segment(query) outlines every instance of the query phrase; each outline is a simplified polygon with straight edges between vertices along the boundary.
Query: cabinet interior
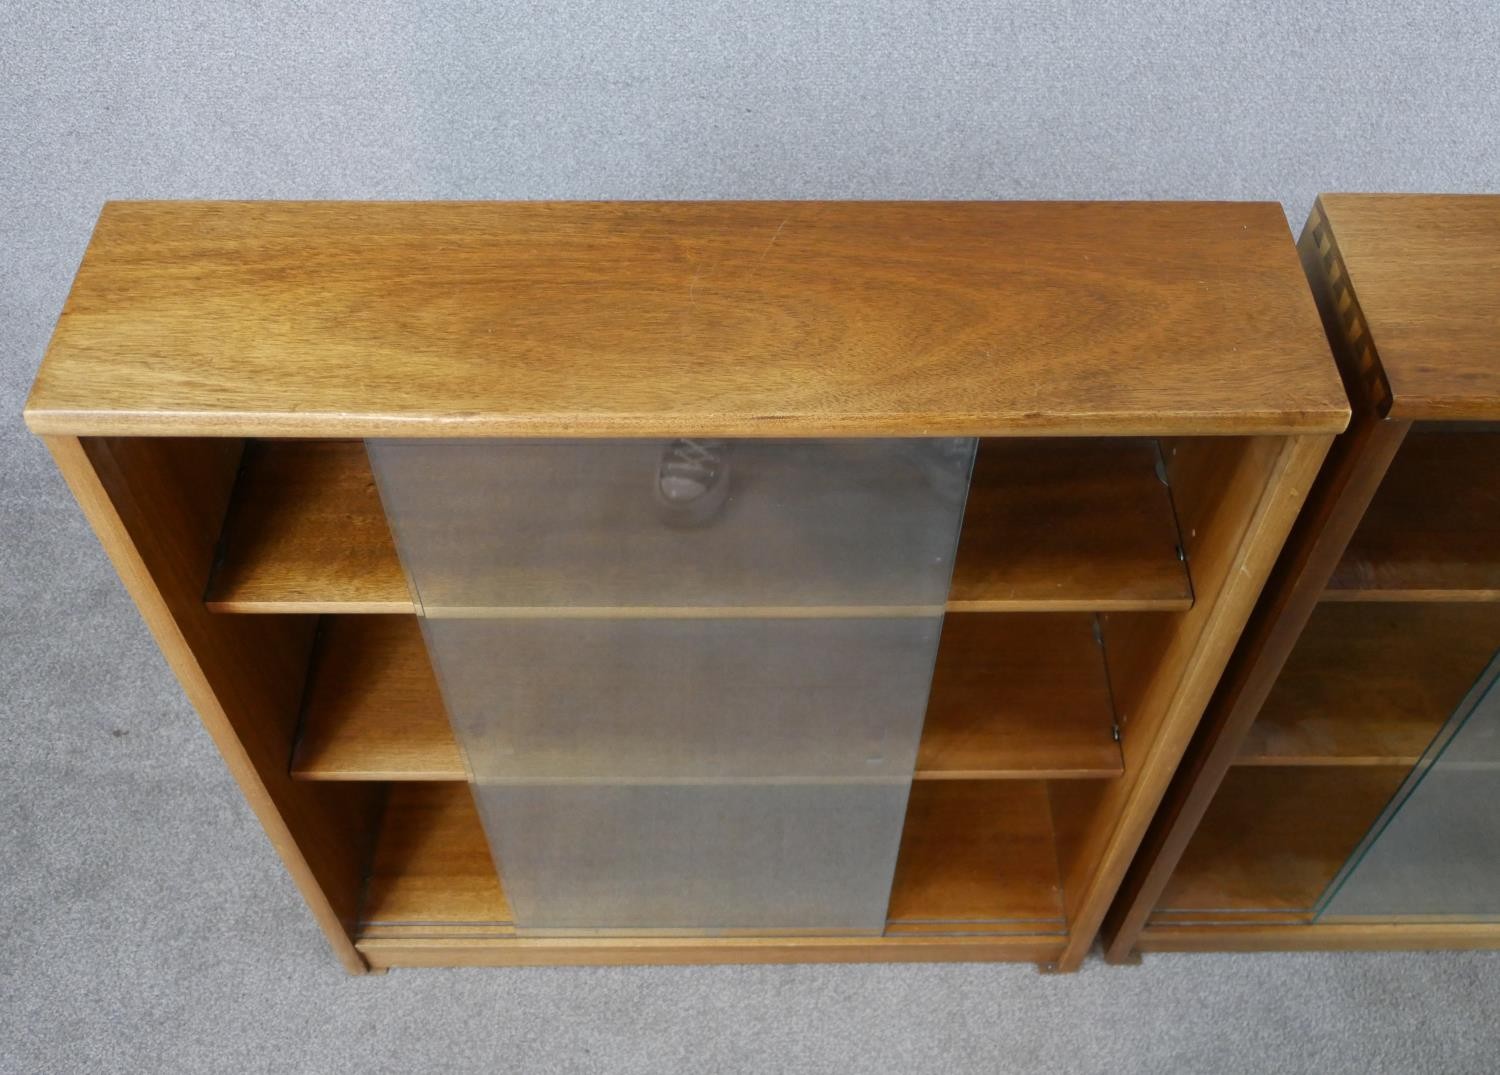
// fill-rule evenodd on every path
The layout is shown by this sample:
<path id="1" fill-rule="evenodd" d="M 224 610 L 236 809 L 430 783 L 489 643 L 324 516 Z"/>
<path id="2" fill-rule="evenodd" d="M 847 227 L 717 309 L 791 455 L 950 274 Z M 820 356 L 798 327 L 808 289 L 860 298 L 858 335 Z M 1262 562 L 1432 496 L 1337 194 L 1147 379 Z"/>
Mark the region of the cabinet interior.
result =
<path id="1" fill-rule="evenodd" d="M 1175 707 L 1202 705 L 1178 690 L 1218 592 L 1226 586 L 1287 438 L 1263 437 L 982 439 L 978 449 L 885 931 L 887 939 L 907 935 L 1064 937 L 1096 893 L 1096 874 L 1126 812 L 1147 812 L 1130 800 L 1143 773 L 1182 747 L 1162 740 Z M 166 582 L 199 603 L 193 622 L 224 667 L 218 679 L 240 684 L 253 701 L 226 714 L 263 775 L 276 775 L 281 812 L 312 817 L 328 859 L 317 868 L 357 941 L 510 937 L 509 907 L 467 788 L 464 761 L 450 731 L 362 443 L 352 440 L 97 438 L 82 442 L 117 504 L 134 496 L 172 552 L 182 577 Z"/>
<path id="2" fill-rule="evenodd" d="M 1330 885 L 1388 807 L 1500 647 L 1500 431 L 1481 423 L 1417 423 L 1405 437 L 1310 618 L 1149 919 L 1153 926 L 1313 923 Z"/>

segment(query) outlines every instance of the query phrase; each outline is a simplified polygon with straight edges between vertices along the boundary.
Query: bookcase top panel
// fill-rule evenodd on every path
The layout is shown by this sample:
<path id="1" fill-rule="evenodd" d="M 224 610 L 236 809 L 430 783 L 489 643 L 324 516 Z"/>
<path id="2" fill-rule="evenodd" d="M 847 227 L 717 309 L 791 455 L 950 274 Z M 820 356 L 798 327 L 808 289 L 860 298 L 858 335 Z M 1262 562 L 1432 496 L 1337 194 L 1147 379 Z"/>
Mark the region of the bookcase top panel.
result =
<path id="1" fill-rule="evenodd" d="M 1500 418 L 1500 195 L 1373 195 L 1329 194 L 1319 198 L 1392 397 L 1391 416 L 1405 419 L 1490 420 Z"/>
<path id="2" fill-rule="evenodd" d="M 1283 215 L 1276 203 L 763 202 L 593 203 L 112 202 L 104 207 L 28 402 L 27 421 L 38 432 L 96 435 L 352 436 L 814 436 L 1337 432 L 1349 411 Z"/>

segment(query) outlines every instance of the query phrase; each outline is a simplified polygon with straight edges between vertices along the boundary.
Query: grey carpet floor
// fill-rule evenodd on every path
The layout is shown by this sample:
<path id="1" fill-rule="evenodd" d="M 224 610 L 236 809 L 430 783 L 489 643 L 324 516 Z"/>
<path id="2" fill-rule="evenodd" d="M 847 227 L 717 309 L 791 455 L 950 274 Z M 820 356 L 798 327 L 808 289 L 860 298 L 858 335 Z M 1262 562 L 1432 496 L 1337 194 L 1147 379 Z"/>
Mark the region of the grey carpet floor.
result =
<path id="1" fill-rule="evenodd" d="M 42 450 L 17 416 L 100 202 L 108 197 L 1203 197 L 1280 199 L 1297 225 L 1322 189 L 1500 190 L 1500 20 L 1493 2 L 1016 3 L 800 3 L 310 4 L 12 3 L 0 5 L 0 589 L 0 1071 L 782 1071 L 1493 1071 L 1500 1065 L 1500 953 L 1152 957 L 1139 968 L 1089 967 L 1068 978 L 1013 966 L 835 966 L 397 972 L 359 981 L 342 976 Z"/>

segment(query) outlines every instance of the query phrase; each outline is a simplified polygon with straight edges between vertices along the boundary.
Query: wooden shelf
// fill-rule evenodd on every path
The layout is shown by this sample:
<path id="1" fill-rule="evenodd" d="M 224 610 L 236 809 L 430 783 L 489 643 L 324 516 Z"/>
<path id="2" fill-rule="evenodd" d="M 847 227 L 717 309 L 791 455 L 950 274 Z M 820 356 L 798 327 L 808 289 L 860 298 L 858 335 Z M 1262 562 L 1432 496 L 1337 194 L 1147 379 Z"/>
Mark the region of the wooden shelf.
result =
<path id="1" fill-rule="evenodd" d="M 986 440 L 981 445 L 966 513 L 949 605 L 953 611 L 1144 609 L 1186 609 L 1193 603 L 1186 566 L 1177 556 L 1178 539 L 1169 490 L 1156 478 L 1156 447 L 1151 439 L 1108 439 Z M 355 441 L 261 441 L 249 446 L 222 535 L 219 560 L 205 599 L 213 611 L 248 613 L 302 612 L 381 613 L 413 611 L 413 604 L 384 516 L 363 444 Z"/>
<path id="2" fill-rule="evenodd" d="M 1179 538 L 1169 489 L 1158 477 L 1158 450 L 1155 440 L 1136 438 L 986 440 L 981 442 L 973 474 L 948 606 L 952 611 L 1187 609 L 1193 600 L 1186 564 L 1178 556 Z"/>
<path id="3" fill-rule="evenodd" d="M 1092 617 L 1080 613 L 1037 616 L 950 616 L 945 625 L 916 773 L 919 780 L 1093 777 L 1117 777 L 1122 771 L 1102 653 L 1093 633 Z M 292 773 L 305 780 L 466 781 L 464 761 L 453 736 L 414 616 L 350 616 L 326 618 L 316 651 Z"/>
<path id="4" fill-rule="evenodd" d="M 1059 871 L 1046 784 L 1040 781 L 964 781 L 913 784 L 888 914 L 888 932 L 1064 932 L 1066 928 Z"/>
<path id="5" fill-rule="evenodd" d="M 250 441 L 247 446 L 221 537 L 217 563 L 205 599 L 210 610 L 221 612 L 309 612 L 392 613 L 413 611 L 413 605 L 379 498 L 362 441 Z"/>
<path id="6" fill-rule="evenodd" d="M 1260 921 L 1303 921 L 1408 774 L 1405 766 L 1327 767 L 1234 767 L 1227 775 L 1164 890 L 1151 919 L 1153 923 Z"/>
<path id="7" fill-rule="evenodd" d="M 1045 784 L 1038 782 L 949 782 L 914 786 L 891 899 L 890 934 L 991 933 L 1063 934 L 1066 929 Z M 360 939 L 427 937 L 503 937 L 515 934 L 510 910 L 466 783 L 393 784 L 381 824 L 361 918 Z"/>
<path id="8" fill-rule="evenodd" d="M 1500 646 L 1500 604 L 1398 604 L 1370 605 L 1336 603 L 1318 605 L 1295 646 L 1241 748 L 1236 765 L 1414 765 Z"/>
<path id="9" fill-rule="evenodd" d="M 512 915 L 467 783 L 412 783 L 392 785 L 382 818 L 360 918 L 363 938 L 418 931 L 428 934 L 456 934 L 513 935 Z"/>
<path id="10" fill-rule="evenodd" d="M 915 774 L 918 780 L 955 779 L 1114 777 L 1124 772 L 1120 747 L 1114 736 L 1114 717 L 1103 653 L 1095 635 L 1092 615 L 1061 613 L 1042 615 L 949 615 L 945 620 Z"/>
<path id="11" fill-rule="evenodd" d="M 447 717 L 416 617 L 412 616 L 325 616 L 313 656 L 300 733 L 291 766 L 293 778 L 312 780 L 467 781 L 468 774 Z"/>
<path id="12" fill-rule="evenodd" d="M 1413 430 L 1403 442 L 1334 573 L 1323 599 L 1331 601 L 1500 601 L 1500 433 Z"/>

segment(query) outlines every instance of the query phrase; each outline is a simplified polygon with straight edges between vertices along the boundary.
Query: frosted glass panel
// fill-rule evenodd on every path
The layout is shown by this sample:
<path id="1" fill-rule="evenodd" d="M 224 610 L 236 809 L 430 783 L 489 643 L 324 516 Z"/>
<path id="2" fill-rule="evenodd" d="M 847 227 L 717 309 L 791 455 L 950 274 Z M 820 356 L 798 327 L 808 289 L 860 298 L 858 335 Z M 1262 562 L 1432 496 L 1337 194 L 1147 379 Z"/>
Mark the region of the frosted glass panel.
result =
<path id="1" fill-rule="evenodd" d="M 1500 658 L 1498 654 L 1461 704 L 1336 881 L 1320 913 L 1325 918 L 1369 916 L 1480 919 L 1500 917 L 1500 685 Z"/>
<path id="2" fill-rule="evenodd" d="M 477 609 L 767 606 L 942 605 L 956 541 L 953 526 L 962 508 L 973 451 L 973 440 L 920 440 L 371 442 L 371 455 L 383 499 L 420 600 L 430 616 Z M 673 495 L 707 480 L 702 471 L 711 471 L 713 491 L 700 497 Z"/>
<path id="3" fill-rule="evenodd" d="M 660 781 L 910 778 L 941 624 L 939 617 L 878 618 L 428 619 L 425 632 L 454 727 L 478 776 L 516 782 L 541 780 Z"/>
<path id="4" fill-rule="evenodd" d="M 621 931 L 879 932 L 884 922 L 974 450 L 972 439 L 849 441 L 599 441 L 369 442 L 380 493 L 423 616 L 424 635 L 520 931 L 534 934 Z"/>

